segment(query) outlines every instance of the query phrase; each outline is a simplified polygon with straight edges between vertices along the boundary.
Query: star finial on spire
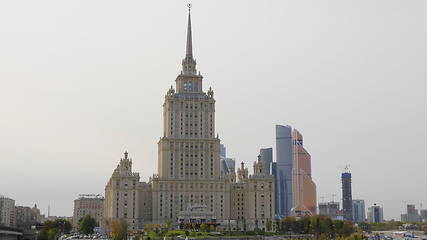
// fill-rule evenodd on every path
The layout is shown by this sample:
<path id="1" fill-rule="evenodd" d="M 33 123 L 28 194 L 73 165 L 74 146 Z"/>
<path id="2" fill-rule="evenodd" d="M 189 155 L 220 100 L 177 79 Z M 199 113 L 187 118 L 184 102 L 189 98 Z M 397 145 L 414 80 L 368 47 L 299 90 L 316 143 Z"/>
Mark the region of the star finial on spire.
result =
<path id="1" fill-rule="evenodd" d="M 187 5 L 189 13 L 188 14 L 187 38 L 186 53 L 186 58 L 193 59 L 192 46 L 192 37 L 191 20 L 191 9 L 192 5 L 193 4 L 189 3 Z"/>
<path id="2" fill-rule="evenodd" d="M 195 75 L 197 74 L 196 67 L 196 62 L 194 58 L 193 59 L 192 39 L 191 15 L 191 9 L 192 5 L 193 4 L 189 3 L 187 4 L 188 10 L 188 23 L 187 30 L 186 49 L 186 53 L 182 63 L 183 67 L 183 73 L 188 75 Z"/>

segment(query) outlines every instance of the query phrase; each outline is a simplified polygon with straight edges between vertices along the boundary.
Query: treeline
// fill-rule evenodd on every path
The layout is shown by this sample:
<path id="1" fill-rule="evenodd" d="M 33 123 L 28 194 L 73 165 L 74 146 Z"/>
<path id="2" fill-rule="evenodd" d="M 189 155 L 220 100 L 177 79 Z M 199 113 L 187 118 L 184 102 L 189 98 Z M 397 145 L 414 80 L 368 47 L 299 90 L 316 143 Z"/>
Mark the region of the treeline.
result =
<path id="1" fill-rule="evenodd" d="M 276 232 L 283 233 L 292 234 L 313 234 L 316 238 L 329 239 L 334 239 L 338 237 L 348 237 L 352 235 L 356 230 L 351 222 L 337 220 L 333 220 L 329 217 L 317 216 L 310 217 L 304 217 L 297 219 L 294 217 L 289 217 L 276 222 Z"/>
<path id="2" fill-rule="evenodd" d="M 58 234 L 70 232 L 72 228 L 72 226 L 70 222 L 64 219 L 58 219 L 54 221 L 49 221 L 44 222 L 42 229 L 38 232 L 37 239 L 40 240 L 55 240 Z"/>

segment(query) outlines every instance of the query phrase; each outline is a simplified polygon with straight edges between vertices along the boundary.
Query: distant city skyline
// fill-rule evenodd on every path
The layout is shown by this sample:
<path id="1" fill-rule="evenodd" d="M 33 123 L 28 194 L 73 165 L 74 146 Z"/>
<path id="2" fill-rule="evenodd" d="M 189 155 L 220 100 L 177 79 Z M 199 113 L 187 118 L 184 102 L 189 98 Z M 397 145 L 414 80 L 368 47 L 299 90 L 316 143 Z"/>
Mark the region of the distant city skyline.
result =
<path id="1" fill-rule="evenodd" d="M 385 219 L 399 219 L 409 203 L 426 205 L 427 194 L 411 187 L 426 180 L 423 169 L 427 167 L 424 145 L 427 132 L 427 97 L 424 92 L 427 87 L 427 49 L 424 43 L 427 35 L 424 25 L 427 19 L 423 11 L 427 6 L 425 1 L 412 1 L 403 6 L 397 1 L 356 2 L 346 3 L 337 0 L 320 3 L 301 1 L 270 1 L 253 3 L 244 1 L 193 2 L 195 23 L 193 27 L 198 68 L 205 75 L 204 88 L 214 87 L 217 100 L 217 132 L 226 146 L 228 155 L 251 166 L 261 148 L 275 148 L 275 124 L 290 125 L 302 131 L 306 140 L 304 145 L 311 155 L 314 181 L 317 185 L 318 199 L 341 201 L 341 166 L 351 164 L 353 199 L 363 199 L 367 208 L 377 203 L 383 210 Z M 157 170 L 157 143 L 161 134 L 161 108 L 164 92 L 176 78 L 185 43 L 185 33 L 181 30 L 185 22 L 185 2 L 177 1 L 116 3 L 103 1 L 79 2 L 26 1 L 24 5 L 13 2 L 0 2 L 0 17 L 2 36 L 0 47 L 0 80 L 3 86 L 0 90 L 0 147 L 1 157 L 0 194 L 14 199 L 17 205 L 32 206 L 36 203 L 45 215 L 50 204 L 51 215 L 72 216 L 73 200 L 81 193 L 103 193 L 107 182 L 122 153 L 126 150 L 133 154 L 134 168 L 145 181 Z"/>

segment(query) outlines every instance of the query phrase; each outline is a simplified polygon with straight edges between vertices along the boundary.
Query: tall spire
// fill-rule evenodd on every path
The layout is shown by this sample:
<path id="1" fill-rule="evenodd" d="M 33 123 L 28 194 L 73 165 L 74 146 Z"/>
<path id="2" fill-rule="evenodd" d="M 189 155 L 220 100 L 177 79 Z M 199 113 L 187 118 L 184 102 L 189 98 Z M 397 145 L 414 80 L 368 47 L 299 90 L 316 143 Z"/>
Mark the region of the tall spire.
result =
<path id="1" fill-rule="evenodd" d="M 188 10 L 188 22 L 187 33 L 186 50 L 186 54 L 184 59 L 183 60 L 182 65 L 183 69 L 183 73 L 187 75 L 195 75 L 196 73 L 196 62 L 193 57 L 192 44 L 192 38 L 191 19 L 191 5 L 192 7 L 191 3 L 187 4 Z"/>
<path id="2" fill-rule="evenodd" d="M 192 39 L 191 22 L 191 6 L 193 6 L 190 3 L 186 6 L 188 6 L 188 22 L 187 35 L 186 52 L 186 58 L 193 59 L 192 46 Z"/>

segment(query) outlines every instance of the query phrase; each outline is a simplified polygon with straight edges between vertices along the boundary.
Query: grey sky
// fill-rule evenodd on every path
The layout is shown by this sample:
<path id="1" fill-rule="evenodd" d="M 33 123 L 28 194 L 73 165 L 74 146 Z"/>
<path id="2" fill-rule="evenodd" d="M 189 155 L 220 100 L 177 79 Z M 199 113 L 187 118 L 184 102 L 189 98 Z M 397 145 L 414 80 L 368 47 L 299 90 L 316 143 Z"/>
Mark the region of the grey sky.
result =
<path id="1" fill-rule="evenodd" d="M 426 178 L 427 95 L 427 28 L 426 1 L 367 0 L 361 1 L 246 1 L 202 1 L 193 1 L 193 46 L 199 69 L 204 76 L 204 88 L 213 87 L 217 103 L 217 129 L 229 155 L 252 165 L 261 147 L 274 146 L 274 124 L 291 124 L 304 135 L 305 146 L 312 155 L 313 175 L 318 187 L 318 195 L 329 201 L 334 192 L 340 200 L 340 165 L 351 164 L 354 198 L 366 199 L 367 207 L 375 202 L 383 206 L 386 218 L 397 218 L 403 210 L 404 201 L 427 206 Z M 134 161 L 134 170 L 140 172 L 144 181 L 157 170 L 157 143 L 162 133 L 162 106 L 164 95 L 178 74 L 185 49 L 186 12 L 185 1 L 173 1 L 29 0 L 25 1 L 1 1 L 0 7 L 0 194 L 14 198 L 18 204 L 31 205 L 37 202 L 45 213 L 50 202 L 52 215 L 72 215 L 73 201 L 79 193 L 104 193 L 104 187 L 123 152 L 127 149 Z"/>

